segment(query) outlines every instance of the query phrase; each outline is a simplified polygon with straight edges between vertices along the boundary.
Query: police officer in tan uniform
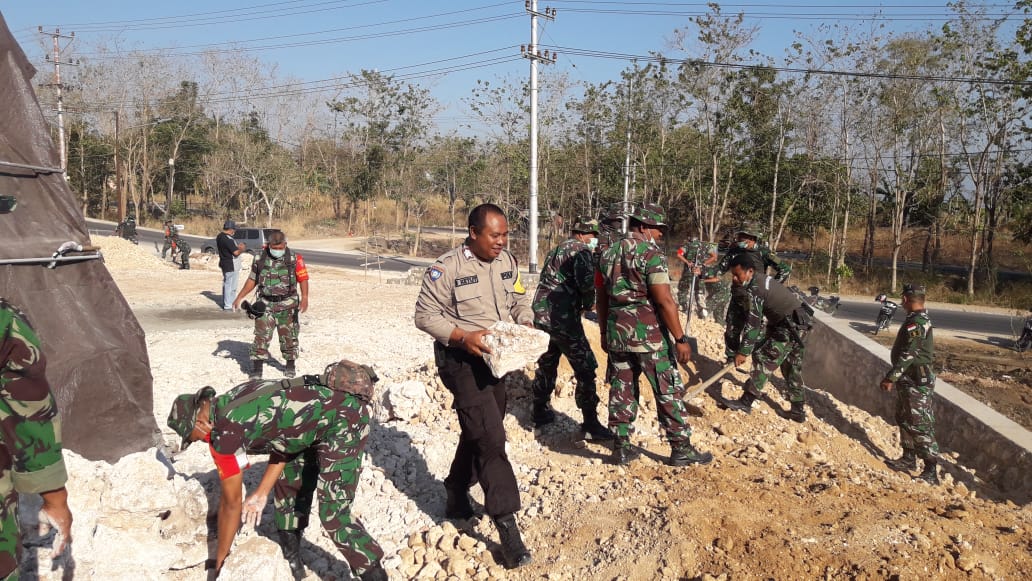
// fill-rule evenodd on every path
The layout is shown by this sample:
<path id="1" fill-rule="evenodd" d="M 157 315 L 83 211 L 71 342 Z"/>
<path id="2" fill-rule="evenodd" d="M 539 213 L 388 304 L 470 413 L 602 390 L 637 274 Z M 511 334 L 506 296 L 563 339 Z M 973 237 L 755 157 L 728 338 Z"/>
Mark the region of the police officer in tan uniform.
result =
<path id="1" fill-rule="evenodd" d="M 465 519 L 474 516 L 467 490 L 475 483 L 480 483 L 485 495 L 485 508 L 498 528 L 506 567 L 515 568 L 530 563 L 532 559 L 522 540 L 513 514 L 521 508 L 515 473 L 505 451 L 506 438 L 503 423 L 506 406 L 506 395 L 503 382 L 493 376 L 482 355 L 490 351 L 482 341 L 490 326 L 497 321 L 513 321 L 518 324 L 532 325 L 533 313 L 519 274 L 516 260 L 505 248 L 509 232 L 505 213 L 495 204 L 483 204 L 473 209 L 469 216 L 469 236 L 461 246 L 441 256 L 426 271 L 415 309 L 415 325 L 434 338 L 435 361 L 442 381 L 453 396 L 461 430 L 459 443 L 445 483 L 447 494 L 446 517 Z"/>

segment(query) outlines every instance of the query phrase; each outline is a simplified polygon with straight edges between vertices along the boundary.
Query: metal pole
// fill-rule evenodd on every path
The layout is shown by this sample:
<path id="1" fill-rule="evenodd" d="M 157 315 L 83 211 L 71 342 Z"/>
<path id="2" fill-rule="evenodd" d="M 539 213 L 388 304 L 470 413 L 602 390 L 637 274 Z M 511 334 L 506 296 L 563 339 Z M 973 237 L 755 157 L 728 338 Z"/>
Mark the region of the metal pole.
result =
<path id="1" fill-rule="evenodd" d="M 57 108 L 59 137 L 60 159 L 60 166 L 67 180 L 67 159 L 64 124 L 63 117 L 63 107 L 62 88 L 60 74 L 60 66 L 61 62 L 59 41 L 60 31 L 58 28 L 53 35 L 53 46 L 55 58 L 55 83 L 57 91 Z"/>
<path id="2" fill-rule="evenodd" d="M 169 185 L 164 215 L 167 217 L 171 217 L 171 211 L 173 191 L 174 182 L 175 162 L 175 158 L 169 158 Z"/>
<path id="3" fill-rule="evenodd" d="M 531 11 L 531 41 L 529 49 L 531 54 L 530 63 L 530 114 L 531 118 L 530 129 L 530 182 L 529 205 L 529 273 L 537 273 L 538 227 L 538 131 L 537 123 L 538 109 L 538 65 L 536 57 L 538 40 L 537 23 L 537 0 L 532 0 Z"/>
<path id="4" fill-rule="evenodd" d="M 120 146 L 120 111 L 114 111 L 115 131 L 114 159 L 115 167 L 115 185 L 118 196 L 118 222 L 121 223 L 125 220 L 126 214 L 126 194 L 122 184 L 122 168 L 119 154 Z"/>
<path id="5" fill-rule="evenodd" d="M 627 143 L 626 148 L 625 171 L 624 196 L 623 203 L 623 231 L 626 232 L 628 228 L 628 218 L 630 199 L 629 195 L 630 177 L 631 140 L 630 117 L 628 113 L 627 126 Z"/>

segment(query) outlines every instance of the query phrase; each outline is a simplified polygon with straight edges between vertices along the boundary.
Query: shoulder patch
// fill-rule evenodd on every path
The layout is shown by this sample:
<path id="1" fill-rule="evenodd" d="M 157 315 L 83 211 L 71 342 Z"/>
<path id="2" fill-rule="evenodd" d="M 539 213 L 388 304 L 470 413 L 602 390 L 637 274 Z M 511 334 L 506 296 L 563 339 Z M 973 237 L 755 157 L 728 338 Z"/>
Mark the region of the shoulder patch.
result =
<path id="1" fill-rule="evenodd" d="M 513 285 L 514 290 L 517 294 L 521 294 L 521 295 L 526 293 L 526 289 L 522 283 L 520 275 L 518 271 L 516 271 L 516 279 Z"/>
<path id="2" fill-rule="evenodd" d="M 436 281 L 441 278 L 444 272 L 441 268 L 436 265 L 433 265 L 428 268 L 426 273 L 431 281 Z"/>

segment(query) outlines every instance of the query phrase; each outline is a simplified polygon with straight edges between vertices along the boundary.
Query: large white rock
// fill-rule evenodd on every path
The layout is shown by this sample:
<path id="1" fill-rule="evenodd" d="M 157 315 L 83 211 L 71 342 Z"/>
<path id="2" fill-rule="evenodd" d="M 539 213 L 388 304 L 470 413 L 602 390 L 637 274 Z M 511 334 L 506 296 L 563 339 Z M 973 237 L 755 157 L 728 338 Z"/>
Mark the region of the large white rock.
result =
<path id="1" fill-rule="evenodd" d="M 272 540 L 253 533 L 244 537 L 238 537 L 230 554 L 225 561 L 219 576 L 220 579 L 244 580 L 259 580 L 266 579 L 270 580 L 293 579 L 292 574 L 278 544 Z"/>
<path id="2" fill-rule="evenodd" d="M 491 334 L 484 337 L 483 342 L 493 353 L 484 353 L 484 359 L 495 377 L 500 378 L 510 372 L 525 368 L 536 361 L 547 349 L 550 338 L 547 333 L 533 328 L 506 322 L 498 321 L 490 327 Z"/>
<path id="3" fill-rule="evenodd" d="M 171 479 L 172 473 L 168 465 L 158 459 L 156 448 L 145 451 L 128 455 L 122 458 L 112 467 L 109 478 L 110 488 L 104 495 L 102 503 L 114 510 L 152 515 L 169 509 L 179 504 L 175 488 Z"/>
<path id="4" fill-rule="evenodd" d="M 410 380 L 385 385 L 382 394 L 382 405 L 386 415 L 386 419 L 410 419 L 418 416 L 424 406 L 429 405 L 431 401 L 426 384 L 416 380 Z"/>

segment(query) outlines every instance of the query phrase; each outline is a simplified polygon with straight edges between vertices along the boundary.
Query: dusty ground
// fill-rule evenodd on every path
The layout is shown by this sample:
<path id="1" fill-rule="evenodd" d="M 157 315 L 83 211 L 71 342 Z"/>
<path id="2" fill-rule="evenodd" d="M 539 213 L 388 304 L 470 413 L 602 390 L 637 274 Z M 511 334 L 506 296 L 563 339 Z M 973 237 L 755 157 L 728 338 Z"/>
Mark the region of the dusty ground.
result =
<path id="1" fill-rule="evenodd" d="M 561 420 L 538 433 L 529 428 L 528 378 L 511 378 L 510 414 L 505 422 L 525 506 L 519 518 L 536 561 L 524 569 L 504 573 L 495 563 L 497 536 L 485 518 L 455 527 L 444 521 L 442 481 L 458 435 L 449 399 L 435 380 L 429 340 L 410 323 L 417 287 L 376 284 L 353 272 L 313 267 L 311 312 L 303 316 L 301 372 L 312 372 L 342 356 L 373 364 L 387 381 L 425 380 L 433 399 L 418 419 L 377 424 L 370 439 L 370 454 L 354 510 L 388 552 L 391 578 L 505 579 L 1032 579 L 1032 507 L 1015 505 L 991 485 L 981 482 L 946 452 L 944 485 L 934 488 L 887 468 L 883 460 L 899 455 L 897 431 L 882 420 L 830 398 L 813 385 L 811 418 L 801 426 L 782 417 L 787 404 L 774 388 L 749 416 L 717 408 L 710 393 L 692 400 L 694 442 L 717 457 L 710 466 L 673 469 L 662 464 L 669 450 L 660 435 L 651 396 L 645 388 L 635 441 L 645 455 L 627 468 L 608 465 L 606 447 L 579 441 L 568 368 L 561 369 L 562 394 L 554 400 Z M 221 280 L 216 267 L 196 261 L 191 272 L 173 270 L 134 247 L 106 246 L 109 268 L 146 329 L 154 381 L 155 416 L 168 442 L 175 439 L 163 423 L 171 397 L 209 383 L 221 392 L 245 379 L 244 365 L 252 328 L 245 317 L 216 310 Z M 315 578 L 341 578 L 334 549 L 310 529 L 303 555 Z M 692 331 L 700 338 L 702 375 L 712 370 L 719 347 L 719 327 L 697 322 Z M 176 470 L 188 474 L 210 471 L 204 450 L 194 446 L 177 459 Z M 201 579 L 198 570 L 156 576 L 171 579 Z M 738 396 L 741 388 L 732 380 L 720 386 L 725 395 Z M 586 327 L 597 345 L 597 326 Z"/>

